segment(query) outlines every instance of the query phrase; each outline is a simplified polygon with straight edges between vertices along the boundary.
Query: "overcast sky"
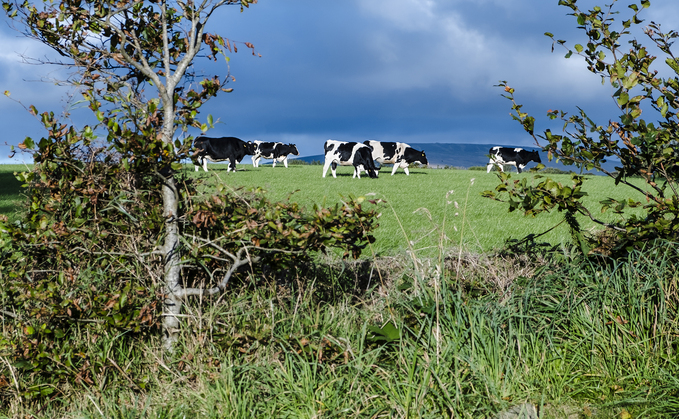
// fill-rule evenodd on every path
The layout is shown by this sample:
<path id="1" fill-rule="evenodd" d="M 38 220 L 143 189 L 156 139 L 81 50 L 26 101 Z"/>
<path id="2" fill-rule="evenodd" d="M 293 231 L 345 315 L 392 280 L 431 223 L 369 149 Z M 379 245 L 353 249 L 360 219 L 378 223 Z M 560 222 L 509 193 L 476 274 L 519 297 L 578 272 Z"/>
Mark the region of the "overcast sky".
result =
<path id="1" fill-rule="evenodd" d="M 208 136 L 235 136 L 247 140 L 264 140 L 296 143 L 302 155 L 321 155 L 323 142 L 329 138 L 348 141 L 371 139 L 417 143 L 474 143 L 531 146 L 533 141 L 509 115 L 511 102 L 501 97 L 500 80 L 507 80 L 516 90 L 516 99 L 525 105 L 523 109 L 538 118 L 537 130 L 547 126 L 545 115 L 548 109 L 562 109 L 573 113 L 578 105 L 604 122 L 618 115 L 610 97 L 611 87 L 602 85 L 598 77 L 586 71 L 582 58 L 564 59 L 565 49 L 551 50 L 551 40 L 543 34 L 548 31 L 572 44 L 585 41 L 572 16 L 555 0 L 368 0 L 261 0 L 242 13 L 236 7 L 227 7 L 212 18 L 209 30 L 236 41 L 253 43 L 261 57 L 254 57 L 242 44 L 238 53 L 231 54 L 230 71 L 237 81 L 228 85 L 235 90 L 212 99 L 204 108 L 203 115 L 210 113 L 219 122 Z M 10 91 L 12 98 L 42 110 L 61 112 L 70 91 L 38 80 L 55 72 L 54 68 L 22 64 L 20 54 L 40 57 L 50 52 L 12 30 L 3 12 L 0 24 L 0 91 Z M 0 97 L 3 133 L 0 139 L 0 163 L 21 163 L 28 155 L 7 159 L 9 144 L 18 145 L 27 135 L 37 140 L 44 135 L 40 124 L 18 103 L 4 96 Z M 675 0 L 657 0 L 642 18 L 662 23 L 665 30 L 678 29 L 679 6 Z M 197 60 L 196 68 L 224 76 L 225 68 Z M 82 125 L 93 120 L 76 120 Z M 598 3 L 581 1 L 584 6 Z"/>

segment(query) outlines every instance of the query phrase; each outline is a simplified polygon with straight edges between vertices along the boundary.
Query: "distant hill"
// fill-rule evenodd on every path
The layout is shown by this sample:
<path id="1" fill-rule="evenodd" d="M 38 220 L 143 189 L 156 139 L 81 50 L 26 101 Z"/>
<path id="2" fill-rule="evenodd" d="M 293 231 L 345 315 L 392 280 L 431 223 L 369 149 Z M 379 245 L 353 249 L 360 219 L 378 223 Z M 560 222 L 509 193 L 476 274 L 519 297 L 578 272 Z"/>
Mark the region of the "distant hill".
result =
<path id="1" fill-rule="evenodd" d="M 486 166 L 489 160 L 487 156 L 490 149 L 499 144 L 465 144 L 443 143 L 409 143 L 413 148 L 425 151 L 429 162 L 430 167 L 451 167 L 467 169 L 471 167 Z M 545 166 L 568 171 L 576 171 L 575 166 L 567 166 L 553 161 L 549 162 L 545 153 L 540 151 L 541 160 Z M 306 162 L 320 161 L 322 165 L 324 159 L 324 155 L 314 155 L 297 158 Z M 604 165 L 608 170 L 614 170 L 615 162 L 609 162 Z M 521 147 L 527 150 L 540 150 L 540 149 L 532 147 Z M 535 163 L 531 162 L 527 168 L 535 167 Z M 516 147 L 509 145 L 503 145 L 506 147 Z"/>

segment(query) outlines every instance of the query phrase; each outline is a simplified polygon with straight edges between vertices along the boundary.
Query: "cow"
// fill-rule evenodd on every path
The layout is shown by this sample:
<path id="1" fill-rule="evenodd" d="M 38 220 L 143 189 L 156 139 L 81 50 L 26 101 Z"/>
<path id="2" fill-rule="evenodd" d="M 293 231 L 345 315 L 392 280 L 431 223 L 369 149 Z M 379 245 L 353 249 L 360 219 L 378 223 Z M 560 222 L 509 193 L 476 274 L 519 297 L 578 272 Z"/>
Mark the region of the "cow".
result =
<path id="1" fill-rule="evenodd" d="M 255 152 L 255 145 L 250 141 L 246 142 L 234 137 L 211 138 L 207 137 L 197 137 L 194 141 L 195 170 L 198 171 L 200 165 L 207 173 L 207 160 L 215 162 L 229 160 L 227 171 L 236 171 L 236 163 L 238 163 L 243 159 L 245 155 L 253 155 Z"/>
<path id="2" fill-rule="evenodd" d="M 487 173 L 490 172 L 494 165 L 498 166 L 500 171 L 503 171 L 503 164 L 514 165 L 520 174 L 530 161 L 541 163 L 540 157 L 538 151 L 528 151 L 521 148 L 502 147 L 498 146 L 491 148 L 489 152 L 490 160 L 487 166 Z"/>
<path id="3" fill-rule="evenodd" d="M 406 175 L 409 175 L 408 165 L 415 163 L 428 166 L 428 162 L 425 153 L 414 149 L 405 143 L 397 142 L 383 142 L 372 140 L 368 140 L 363 143 L 372 148 L 372 156 L 374 160 L 381 164 L 393 164 L 392 177 L 399 167 L 403 168 Z"/>
<path id="4" fill-rule="evenodd" d="M 288 168 L 288 155 L 299 155 L 299 152 L 295 144 L 284 144 L 281 142 L 272 142 L 254 141 L 255 145 L 255 152 L 252 158 L 253 167 L 258 167 L 261 158 L 273 160 L 273 167 L 275 167 L 277 161 L 283 162 L 285 167 Z"/>
<path id="5" fill-rule="evenodd" d="M 332 175 L 336 179 L 336 168 L 338 164 L 344 166 L 354 166 L 354 171 L 353 178 L 358 177 L 360 180 L 360 172 L 364 170 L 367 172 L 370 178 L 378 178 L 372 157 L 372 149 L 368 146 L 364 144 L 355 142 L 345 142 L 334 140 L 329 140 L 324 143 L 325 157 L 325 162 L 323 170 L 323 178 L 325 178 L 329 167 L 332 167 Z"/>

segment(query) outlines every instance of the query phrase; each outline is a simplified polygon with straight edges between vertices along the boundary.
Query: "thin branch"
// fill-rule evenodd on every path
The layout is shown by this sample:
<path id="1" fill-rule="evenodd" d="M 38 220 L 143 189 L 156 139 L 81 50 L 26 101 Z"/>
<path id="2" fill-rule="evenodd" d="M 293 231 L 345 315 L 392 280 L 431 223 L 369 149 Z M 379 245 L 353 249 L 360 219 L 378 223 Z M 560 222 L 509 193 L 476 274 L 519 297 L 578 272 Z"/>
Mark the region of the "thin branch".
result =
<path id="1" fill-rule="evenodd" d="M 4 310 L 0 310 L 0 314 L 4 316 L 10 317 L 14 319 L 19 319 L 22 317 L 18 315 Z"/>
<path id="2" fill-rule="evenodd" d="M 155 251 L 139 253 L 135 252 L 134 253 L 126 252 L 118 252 L 98 251 L 94 251 L 81 247 L 76 247 L 71 249 L 71 251 L 76 251 L 76 250 L 88 253 L 89 254 L 99 256 L 117 256 L 138 257 L 142 257 L 158 255 L 163 255 L 164 253 L 160 251 Z"/>
<path id="3" fill-rule="evenodd" d="M 208 288 L 185 288 L 173 294 L 180 298 L 185 298 L 191 296 L 202 296 L 219 294 L 224 291 L 231 277 L 240 267 L 245 265 L 259 262 L 262 258 L 258 256 L 253 256 L 248 252 L 253 249 L 268 252 L 291 254 L 297 254 L 302 252 L 296 251 L 291 251 L 280 249 L 270 249 L 257 246 L 242 246 L 235 255 L 227 251 L 213 242 L 199 237 L 194 237 L 197 239 L 216 249 L 230 257 L 234 262 L 226 272 L 221 282 L 216 286 Z M 213 255 L 205 254 L 200 257 L 207 257 L 222 261 L 228 260 Z"/>

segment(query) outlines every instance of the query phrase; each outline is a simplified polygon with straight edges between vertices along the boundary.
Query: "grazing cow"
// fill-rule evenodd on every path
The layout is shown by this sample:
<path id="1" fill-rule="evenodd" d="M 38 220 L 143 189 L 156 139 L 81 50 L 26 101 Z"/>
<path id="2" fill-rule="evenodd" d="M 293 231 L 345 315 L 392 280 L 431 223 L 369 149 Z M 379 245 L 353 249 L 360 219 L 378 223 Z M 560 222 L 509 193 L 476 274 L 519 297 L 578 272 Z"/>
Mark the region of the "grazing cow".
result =
<path id="1" fill-rule="evenodd" d="M 285 167 L 288 168 L 288 155 L 300 155 L 295 144 L 284 144 L 280 142 L 272 142 L 254 141 L 255 145 L 255 152 L 252 158 L 253 166 L 258 167 L 261 158 L 273 160 L 273 167 L 275 167 L 277 161 L 283 162 Z"/>
<path id="2" fill-rule="evenodd" d="M 399 142 L 383 142 L 372 140 L 368 140 L 363 143 L 372 148 L 372 155 L 373 159 L 381 164 L 393 164 L 392 175 L 394 175 L 399 167 L 403 168 L 406 175 L 409 175 L 408 165 L 416 163 L 424 165 L 428 165 L 428 161 L 424 152 L 413 149 L 408 144 Z"/>
<path id="3" fill-rule="evenodd" d="M 489 153 L 490 155 L 490 160 L 487 166 L 487 173 L 489 173 L 494 165 L 498 165 L 500 171 L 503 171 L 503 164 L 515 165 L 519 174 L 529 162 L 533 161 L 537 163 L 541 163 L 540 157 L 538 151 L 528 151 L 521 148 L 513 148 L 496 146 L 490 149 Z"/>
<path id="4" fill-rule="evenodd" d="M 354 172 L 353 177 L 358 177 L 360 180 L 360 172 L 364 170 L 367 172 L 370 178 L 376 178 L 377 174 L 372 157 L 372 149 L 367 145 L 355 142 L 345 142 L 333 140 L 327 140 L 324 146 L 325 154 L 325 162 L 323 170 L 323 177 L 326 177 L 328 168 L 332 166 L 332 175 L 336 179 L 336 168 L 338 164 L 344 166 L 354 166 Z"/>
<path id="5" fill-rule="evenodd" d="M 246 155 L 253 155 L 255 152 L 255 145 L 251 142 L 246 142 L 234 137 L 225 137 L 217 138 L 199 137 L 194 140 L 195 170 L 198 171 L 199 165 L 203 167 L 204 171 L 207 171 L 207 159 L 214 162 L 230 160 L 227 171 L 236 171 L 236 163 L 240 162 Z"/>

